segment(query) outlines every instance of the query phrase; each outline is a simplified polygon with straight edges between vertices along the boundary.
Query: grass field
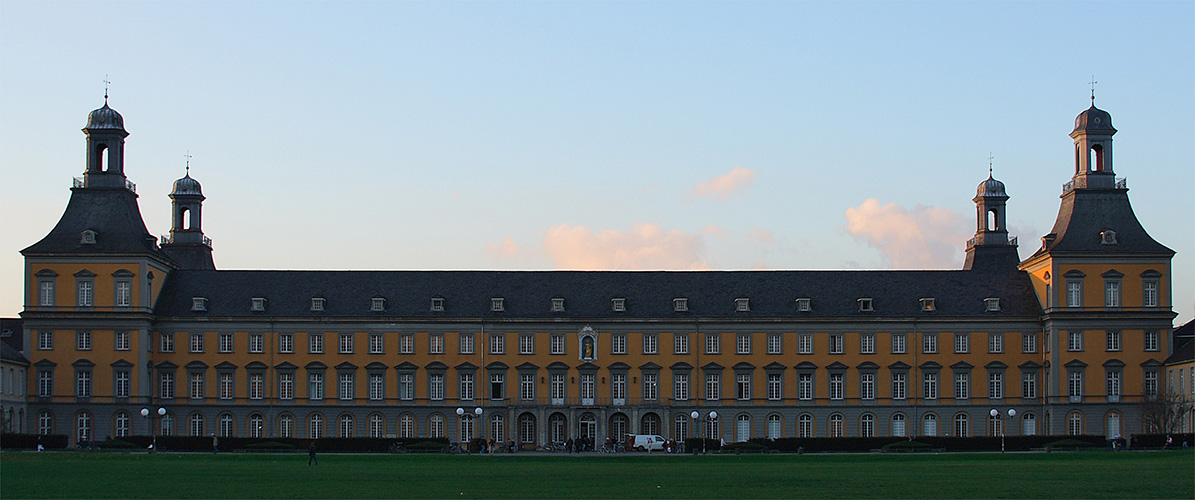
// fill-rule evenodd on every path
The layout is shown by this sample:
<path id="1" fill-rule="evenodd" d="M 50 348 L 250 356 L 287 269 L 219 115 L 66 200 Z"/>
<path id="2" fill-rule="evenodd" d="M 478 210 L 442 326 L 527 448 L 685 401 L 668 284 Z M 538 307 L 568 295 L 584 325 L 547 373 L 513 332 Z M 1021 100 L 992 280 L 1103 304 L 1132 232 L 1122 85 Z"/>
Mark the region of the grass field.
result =
<path id="1" fill-rule="evenodd" d="M 1189 452 L 1101 452 L 987 454 L 872 454 L 697 456 L 582 456 L 533 454 L 498 456 L 397 455 L 320 455 L 318 466 L 308 467 L 306 454 L 236 454 L 12 453 L 0 454 L 0 498 L 484 498 L 1076 498 L 1195 498 L 1195 453 Z"/>

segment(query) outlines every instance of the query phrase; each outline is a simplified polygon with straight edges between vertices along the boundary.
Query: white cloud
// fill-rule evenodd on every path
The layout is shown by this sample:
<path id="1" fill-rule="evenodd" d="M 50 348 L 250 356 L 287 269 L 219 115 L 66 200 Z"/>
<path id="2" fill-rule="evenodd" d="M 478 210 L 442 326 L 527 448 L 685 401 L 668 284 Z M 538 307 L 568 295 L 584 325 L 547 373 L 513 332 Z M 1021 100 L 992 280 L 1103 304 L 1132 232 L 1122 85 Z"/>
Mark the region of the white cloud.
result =
<path id="1" fill-rule="evenodd" d="M 722 200 L 739 194 L 750 186 L 756 177 L 756 173 L 744 167 L 736 166 L 726 174 L 703 181 L 697 183 L 694 188 L 694 193 L 698 198 L 707 196 Z"/>
<path id="2" fill-rule="evenodd" d="M 639 223 L 628 231 L 604 230 L 597 232 L 586 227 L 561 224 L 548 229 L 542 243 L 547 255 L 556 269 L 599 270 L 645 270 L 658 269 L 681 270 L 699 270 L 709 268 L 704 258 L 705 244 L 700 235 L 677 230 L 665 231 L 655 224 Z"/>
<path id="3" fill-rule="evenodd" d="M 880 250 L 889 260 L 892 268 L 909 269 L 957 268 L 962 264 L 961 251 L 969 235 L 966 217 L 946 209 L 930 206 L 917 205 L 912 211 L 892 203 L 882 205 L 878 199 L 867 199 L 860 206 L 848 208 L 845 212 L 847 231 L 857 238 L 865 240 L 869 245 Z"/>

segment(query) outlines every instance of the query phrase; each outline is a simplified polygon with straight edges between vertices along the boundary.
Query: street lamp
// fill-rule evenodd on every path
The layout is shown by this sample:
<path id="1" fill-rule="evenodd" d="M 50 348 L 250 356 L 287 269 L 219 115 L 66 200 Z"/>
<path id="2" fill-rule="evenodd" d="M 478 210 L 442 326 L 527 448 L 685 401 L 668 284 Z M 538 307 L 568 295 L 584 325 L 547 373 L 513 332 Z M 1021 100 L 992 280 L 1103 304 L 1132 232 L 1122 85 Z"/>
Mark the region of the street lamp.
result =
<path id="1" fill-rule="evenodd" d="M 703 454 L 707 453 L 706 452 L 706 448 L 708 437 L 708 429 L 709 425 L 708 422 L 718 419 L 718 413 L 715 411 L 709 411 L 707 422 L 705 426 L 704 431 L 707 435 L 706 439 L 703 439 Z"/>
<path id="2" fill-rule="evenodd" d="M 479 407 L 475 407 L 474 413 L 476 416 L 474 423 L 474 428 L 476 431 L 476 427 L 482 425 L 482 419 L 483 409 Z M 489 448 L 488 441 L 483 441 L 482 446 L 484 451 Z M 480 436 L 481 432 L 475 432 Z"/>
<path id="3" fill-rule="evenodd" d="M 691 420 L 691 425 L 695 425 L 699 420 L 700 414 L 697 410 L 693 410 L 690 414 Z M 695 448 L 693 451 L 694 455 L 697 452 Z M 693 434 L 696 435 L 695 431 Z M 703 443 L 704 445 L 704 438 Z"/>
<path id="4" fill-rule="evenodd" d="M 1001 439 L 1001 452 L 1005 453 L 1005 445 L 1006 423 L 1002 414 L 998 410 L 994 408 L 990 410 L 989 415 L 1000 423 Z M 1016 410 L 1010 408 L 1007 412 L 1008 419 L 1012 419 L 1016 414 Z"/>
<path id="5" fill-rule="evenodd" d="M 151 411 L 147 408 L 143 408 L 139 411 L 142 416 L 147 418 L 152 436 L 151 452 L 156 452 L 156 427 L 153 418 L 151 418 Z M 167 410 L 160 406 L 156 411 L 157 417 L 159 419 L 167 414 Z"/>
<path id="6" fill-rule="evenodd" d="M 463 418 L 465 411 L 463 408 L 459 407 L 456 409 L 456 413 L 458 416 L 458 440 L 463 444 L 465 440 L 464 437 Z M 467 445 L 464 451 L 468 451 Z"/>

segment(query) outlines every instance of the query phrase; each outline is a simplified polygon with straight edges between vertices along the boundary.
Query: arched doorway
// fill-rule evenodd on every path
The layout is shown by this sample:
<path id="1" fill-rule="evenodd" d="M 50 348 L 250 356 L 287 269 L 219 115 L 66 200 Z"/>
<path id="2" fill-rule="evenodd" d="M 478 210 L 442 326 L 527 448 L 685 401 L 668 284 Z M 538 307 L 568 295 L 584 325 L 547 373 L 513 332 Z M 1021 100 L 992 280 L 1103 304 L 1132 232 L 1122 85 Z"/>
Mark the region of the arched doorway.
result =
<path id="1" fill-rule="evenodd" d="M 625 441 L 626 436 L 629 431 L 629 418 L 624 413 L 618 412 L 620 413 L 615 413 L 610 417 L 609 430 L 609 434 L 612 440 L 616 442 L 620 442 Z"/>

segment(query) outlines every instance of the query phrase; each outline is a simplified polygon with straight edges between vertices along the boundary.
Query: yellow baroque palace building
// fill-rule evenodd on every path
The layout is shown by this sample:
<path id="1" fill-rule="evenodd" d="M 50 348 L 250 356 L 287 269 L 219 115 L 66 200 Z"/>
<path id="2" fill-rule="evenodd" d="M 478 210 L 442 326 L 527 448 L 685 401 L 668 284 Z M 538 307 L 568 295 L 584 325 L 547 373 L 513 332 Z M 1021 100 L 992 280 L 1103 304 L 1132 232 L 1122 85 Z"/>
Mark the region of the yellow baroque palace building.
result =
<path id="1" fill-rule="evenodd" d="M 729 442 L 756 437 L 995 435 L 1005 426 L 1008 434 L 1127 434 L 1142 431 L 1142 402 L 1158 392 L 1171 324 L 1171 250 L 1149 237 L 1132 212 L 1125 182 L 1113 172 L 1111 115 L 1093 106 L 1075 119 L 1073 177 L 1064 186 L 1056 222 L 1032 257 L 1019 261 L 1016 239 L 1007 234 L 1005 185 L 990 177 L 977 186 L 975 236 L 966 243 L 966 263 L 961 270 L 871 271 L 599 272 L 559 271 L 220 271 L 213 263 L 211 241 L 202 234 L 202 186 L 188 174 L 173 185 L 171 234 L 158 239 L 144 227 L 134 186 L 125 175 L 123 117 L 106 104 L 88 118 L 86 170 L 75 182 L 62 220 L 40 241 L 25 249 L 24 336 L 30 354 L 27 429 L 70 435 L 73 442 L 156 432 L 175 435 L 315 438 L 329 436 L 487 438 L 533 445 L 575 438 L 618 439 L 631 432 L 679 439 L 704 435 Z"/>

